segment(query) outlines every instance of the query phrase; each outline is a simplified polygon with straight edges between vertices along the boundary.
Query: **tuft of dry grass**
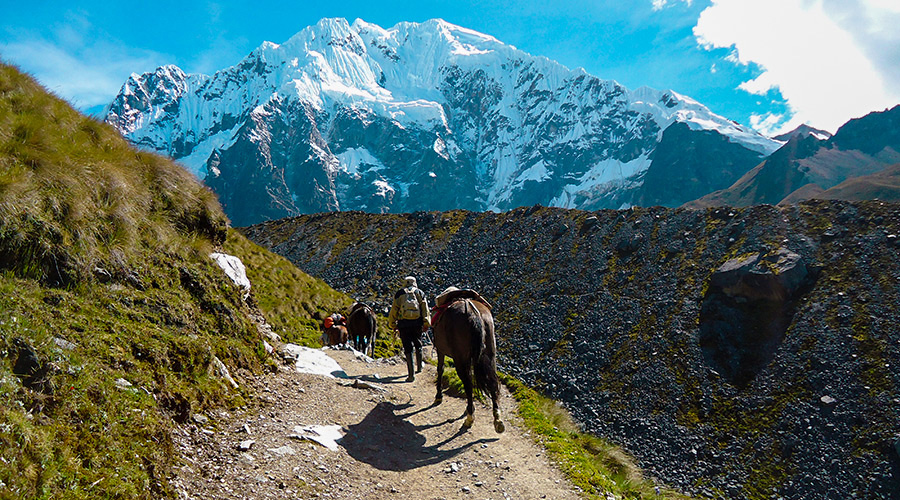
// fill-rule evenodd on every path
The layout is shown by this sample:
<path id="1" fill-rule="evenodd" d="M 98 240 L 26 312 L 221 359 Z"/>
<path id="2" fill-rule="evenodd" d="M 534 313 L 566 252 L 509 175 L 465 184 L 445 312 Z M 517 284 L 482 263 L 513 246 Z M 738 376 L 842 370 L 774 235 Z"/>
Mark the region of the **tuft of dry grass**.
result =
<path id="1" fill-rule="evenodd" d="M 20 276 L 63 287 L 90 279 L 93 268 L 110 266 L 108 255 L 116 250 L 131 266 L 139 263 L 128 259 L 148 251 L 184 251 L 199 245 L 201 253 L 224 240 L 227 220 L 213 193 L 203 186 L 189 173 L 173 162 L 160 156 L 132 149 L 112 127 L 80 114 L 12 66 L 0 65 L 0 270 L 9 270 Z"/>

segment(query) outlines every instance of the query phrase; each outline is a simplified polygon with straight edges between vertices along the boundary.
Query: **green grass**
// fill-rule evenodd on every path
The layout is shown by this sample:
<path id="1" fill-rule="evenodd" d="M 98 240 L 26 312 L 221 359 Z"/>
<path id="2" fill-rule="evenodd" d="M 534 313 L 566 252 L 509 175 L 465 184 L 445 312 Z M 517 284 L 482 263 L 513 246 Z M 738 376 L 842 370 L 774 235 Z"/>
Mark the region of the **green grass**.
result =
<path id="1" fill-rule="evenodd" d="M 0 278 L 0 308 L 6 317 L 0 325 L 0 350 L 8 361 L 0 364 L 0 480 L 15 498 L 126 498 L 159 497 L 171 494 L 165 478 L 172 458 L 171 427 L 191 414 L 215 407 L 244 405 L 243 391 L 234 391 L 210 372 L 212 356 L 219 356 L 239 379 L 241 371 L 257 369 L 261 361 L 254 356 L 255 328 L 237 315 L 229 326 L 225 317 L 203 312 L 200 306 L 180 294 L 154 290 L 151 294 L 116 286 L 67 291 L 51 290 L 32 281 L 10 277 L 8 273 Z M 28 388 L 11 372 L 18 355 L 15 340 L 28 342 L 42 362 L 52 367 L 41 388 Z M 222 295 L 208 297 L 209 304 L 238 311 L 239 298 L 222 285 Z M 56 338 L 72 342 L 76 347 L 70 350 L 57 346 Z M 128 389 L 118 389 L 114 382 L 121 377 L 133 385 Z M 158 306 L 164 302 L 181 304 L 180 310 Z M 171 325 L 163 315 L 172 315 Z"/>
<path id="2" fill-rule="evenodd" d="M 247 273 L 252 285 L 252 294 L 267 320 L 284 341 L 311 347 L 321 347 L 322 325 L 324 318 L 337 311 L 347 316 L 354 301 L 348 296 L 333 289 L 321 280 L 311 277 L 294 266 L 290 261 L 251 242 L 235 230 L 229 230 L 224 247 L 224 252 L 240 257 L 247 269 Z M 377 315 L 377 333 L 374 357 L 389 357 L 398 353 L 400 348 L 399 342 L 393 340 L 384 315 Z"/>
<path id="3" fill-rule="evenodd" d="M 239 257 L 243 262 L 252 285 L 253 296 L 267 320 L 285 341 L 312 347 L 320 347 L 321 327 L 323 319 L 336 311 L 347 315 L 353 303 L 351 298 L 334 290 L 320 280 L 311 277 L 298 269 L 286 259 L 270 252 L 249 241 L 235 230 L 230 230 L 223 249 L 227 253 Z"/>
<path id="4" fill-rule="evenodd" d="M 174 456 L 171 429 L 195 412 L 245 405 L 245 392 L 231 388 L 214 374 L 212 359 L 219 358 L 237 380 L 262 369 L 259 335 L 239 291 L 207 255 L 225 241 L 227 220 L 214 195 L 182 168 L 165 158 L 133 149 L 112 128 L 82 115 L 13 67 L 0 64 L 0 498 L 161 498 L 175 496 L 168 482 Z M 29 346 L 46 372 L 34 384 L 14 373 L 22 345 Z M 115 384 L 120 377 L 132 385 L 123 389 Z"/>
<path id="5" fill-rule="evenodd" d="M 452 358 L 445 358 L 444 370 L 442 374 L 442 388 L 450 395 L 454 397 L 465 398 L 465 393 L 464 386 L 460 378 L 453 362 Z M 477 388 L 473 388 L 473 397 L 480 401 L 486 401 L 486 396 Z M 436 359 L 426 359 L 428 363 L 437 366 Z"/>
<path id="6" fill-rule="evenodd" d="M 605 493 L 612 493 L 618 498 L 636 498 L 654 499 L 658 498 L 679 499 L 690 498 L 673 491 L 662 488 L 657 496 L 654 483 L 643 478 L 633 459 L 619 448 L 591 435 L 581 432 L 569 415 L 558 403 L 543 396 L 514 378 L 500 373 L 501 380 L 511 392 L 518 403 L 518 413 L 525 425 L 533 434 L 536 441 L 546 449 L 550 457 L 576 486 L 582 489 L 586 498 L 606 498 Z"/>

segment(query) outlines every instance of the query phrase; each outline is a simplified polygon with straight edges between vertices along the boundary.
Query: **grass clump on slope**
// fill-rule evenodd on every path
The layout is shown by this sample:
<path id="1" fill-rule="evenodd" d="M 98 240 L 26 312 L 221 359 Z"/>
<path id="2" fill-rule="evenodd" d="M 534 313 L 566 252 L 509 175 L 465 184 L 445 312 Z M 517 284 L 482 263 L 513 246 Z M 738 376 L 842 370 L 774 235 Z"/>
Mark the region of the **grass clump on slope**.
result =
<path id="1" fill-rule="evenodd" d="M 214 407 L 244 405 L 245 394 L 218 375 L 215 359 L 221 360 L 237 380 L 261 367 L 259 335 L 239 292 L 207 255 L 225 241 L 227 221 L 214 195 L 179 166 L 159 156 L 134 150 L 110 127 L 79 114 L 15 68 L 0 64 L 0 490 L 2 498 L 161 498 L 175 496 L 168 482 L 174 453 L 171 431 L 175 424 Z"/>
<path id="2" fill-rule="evenodd" d="M 672 491 L 661 488 L 657 495 L 655 485 L 642 477 L 632 458 L 619 448 L 591 435 L 581 432 L 569 415 L 558 403 L 541 395 L 511 376 L 499 374 L 503 382 L 518 402 L 518 412 L 526 427 L 532 431 L 536 440 L 547 450 L 550 458 L 556 462 L 571 481 L 582 490 L 587 498 L 606 498 L 606 493 L 611 493 L 618 498 L 638 498 L 653 499 L 658 498 L 681 499 L 690 498 Z"/>
<path id="3" fill-rule="evenodd" d="M 312 347 L 321 347 L 322 320 L 336 311 L 348 315 L 353 302 L 351 298 L 334 290 L 322 281 L 305 274 L 286 259 L 252 243 L 235 230 L 230 230 L 224 247 L 225 252 L 239 257 L 245 265 L 253 288 L 253 294 L 261 310 L 275 330 L 285 341 Z"/>
<path id="4" fill-rule="evenodd" d="M 226 220 L 213 193 L 203 187 L 184 169 L 157 155 L 135 151 L 110 127 L 78 113 L 14 68 L 5 65 L 0 72 L 0 234 L 0 265 L 20 277 L 36 279 L 53 286 L 68 286 L 89 278 L 94 266 L 100 266 L 117 275 L 131 271 L 149 251 L 182 255 L 193 246 L 221 242 L 225 234 Z"/>
<path id="5" fill-rule="evenodd" d="M 322 326 L 324 318 L 336 312 L 348 317 L 354 300 L 346 295 L 336 291 L 321 280 L 310 276 L 297 268 L 288 260 L 263 248 L 248 240 L 238 230 L 229 230 L 224 248 L 225 252 L 240 257 L 247 268 L 247 273 L 253 288 L 253 295 L 268 321 L 284 341 L 311 347 L 321 347 Z M 387 325 L 386 315 L 376 313 L 378 335 L 375 347 L 375 357 L 389 357 L 399 353 L 399 341 L 394 338 Z"/>

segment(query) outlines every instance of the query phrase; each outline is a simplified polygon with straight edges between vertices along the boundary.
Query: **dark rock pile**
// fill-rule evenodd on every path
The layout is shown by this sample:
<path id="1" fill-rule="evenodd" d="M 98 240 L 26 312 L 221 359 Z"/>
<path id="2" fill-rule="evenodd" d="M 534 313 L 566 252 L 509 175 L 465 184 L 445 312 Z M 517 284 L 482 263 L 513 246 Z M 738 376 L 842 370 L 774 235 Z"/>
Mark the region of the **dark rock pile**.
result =
<path id="1" fill-rule="evenodd" d="M 331 213 L 279 220 L 246 229 L 248 236 L 340 290 L 385 307 L 404 276 L 413 273 L 431 298 L 449 285 L 474 288 L 493 304 L 498 324 L 499 367 L 563 402 L 589 431 L 626 446 L 648 473 L 691 494 L 721 498 L 900 498 L 900 370 L 900 245 L 900 205 L 881 203 L 811 202 L 784 208 L 761 206 L 744 209 L 675 210 L 658 208 L 589 212 L 533 207 L 502 213 L 436 212 L 390 215 Z"/>

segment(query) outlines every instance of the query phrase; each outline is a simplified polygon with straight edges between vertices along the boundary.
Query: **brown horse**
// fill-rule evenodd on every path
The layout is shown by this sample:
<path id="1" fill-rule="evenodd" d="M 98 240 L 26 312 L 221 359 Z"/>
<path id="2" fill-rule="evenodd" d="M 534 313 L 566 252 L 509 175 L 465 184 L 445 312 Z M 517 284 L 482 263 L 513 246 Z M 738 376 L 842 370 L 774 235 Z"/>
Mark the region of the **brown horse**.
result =
<path id="1" fill-rule="evenodd" d="M 342 325 L 336 324 L 326 329 L 323 337 L 325 341 L 325 345 L 328 346 L 345 345 L 348 341 L 348 331 L 346 327 Z"/>
<path id="2" fill-rule="evenodd" d="M 374 343 L 376 335 L 376 319 L 374 311 L 366 304 L 358 302 L 352 308 L 348 318 L 348 330 L 350 339 L 353 343 L 355 349 L 365 354 L 371 351 L 369 355 L 374 356 Z"/>
<path id="3" fill-rule="evenodd" d="M 437 297 L 433 319 L 434 345 L 438 355 L 436 405 L 442 401 L 442 379 L 445 355 L 452 358 L 464 387 L 467 400 L 466 419 L 462 427 L 469 428 L 473 424 L 474 418 L 473 389 L 473 373 L 475 386 L 488 392 L 492 401 L 495 432 L 504 433 L 505 427 L 499 416 L 499 381 L 496 371 L 496 348 L 493 320 L 489 305 L 477 292 L 450 287 Z"/>

